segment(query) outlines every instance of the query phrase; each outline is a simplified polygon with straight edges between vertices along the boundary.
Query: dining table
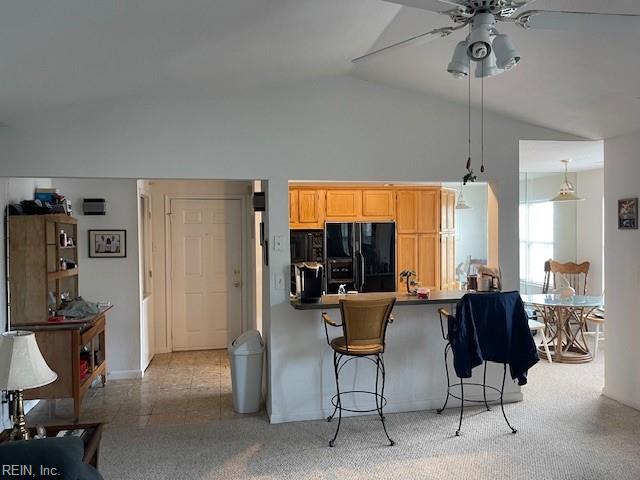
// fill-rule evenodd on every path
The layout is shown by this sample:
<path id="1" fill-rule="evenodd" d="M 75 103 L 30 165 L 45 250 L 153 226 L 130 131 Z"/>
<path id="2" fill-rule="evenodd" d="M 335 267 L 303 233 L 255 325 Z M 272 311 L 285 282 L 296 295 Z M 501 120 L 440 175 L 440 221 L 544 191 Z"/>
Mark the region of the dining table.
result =
<path id="1" fill-rule="evenodd" d="M 545 324 L 545 333 L 553 361 L 576 364 L 589 362 L 594 359 L 584 335 L 588 330 L 587 319 L 594 310 L 604 305 L 604 298 L 599 296 L 575 295 L 567 297 L 556 294 L 533 294 L 521 296 L 524 303 L 534 308 Z M 544 353 L 541 346 L 539 346 L 540 353 Z"/>

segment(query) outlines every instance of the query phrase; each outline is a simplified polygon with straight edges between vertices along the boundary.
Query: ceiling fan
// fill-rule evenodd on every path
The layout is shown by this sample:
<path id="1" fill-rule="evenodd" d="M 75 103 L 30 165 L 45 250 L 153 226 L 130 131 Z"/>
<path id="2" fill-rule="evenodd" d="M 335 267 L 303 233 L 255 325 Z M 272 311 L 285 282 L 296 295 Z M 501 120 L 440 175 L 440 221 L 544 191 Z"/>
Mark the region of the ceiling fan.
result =
<path id="1" fill-rule="evenodd" d="M 449 16 L 454 25 L 435 29 L 373 51 L 352 60 L 356 64 L 363 63 L 403 47 L 424 43 L 440 38 L 446 37 L 468 26 L 469 33 L 466 39 L 457 44 L 447 70 L 454 77 L 460 79 L 470 76 L 470 61 L 478 62 L 474 75 L 481 78 L 493 76 L 514 68 L 519 62 L 521 58 L 508 35 L 499 33 L 496 25 L 500 22 L 510 22 L 526 30 L 542 29 L 596 32 L 608 32 L 612 30 L 640 30 L 640 15 L 608 14 L 538 10 L 522 10 L 536 0 L 387 0 L 393 3 L 424 9 Z"/>

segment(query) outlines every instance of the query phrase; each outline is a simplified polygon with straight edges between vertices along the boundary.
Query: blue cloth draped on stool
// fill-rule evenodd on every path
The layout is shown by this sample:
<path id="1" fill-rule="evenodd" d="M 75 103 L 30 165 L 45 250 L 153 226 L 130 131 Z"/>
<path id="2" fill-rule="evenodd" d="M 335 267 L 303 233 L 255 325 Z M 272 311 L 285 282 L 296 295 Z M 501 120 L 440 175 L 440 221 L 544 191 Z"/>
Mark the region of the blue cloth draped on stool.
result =
<path id="1" fill-rule="evenodd" d="M 480 365 L 485 361 L 509 364 L 512 379 L 517 380 L 519 385 L 525 385 L 527 381 L 527 372 L 539 359 L 535 343 L 529 330 L 527 316 L 524 305 L 518 292 L 467 294 L 458 302 L 455 319 L 449 317 L 449 336 L 454 356 L 454 368 L 459 378 L 471 378 L 473 368 Z"/>

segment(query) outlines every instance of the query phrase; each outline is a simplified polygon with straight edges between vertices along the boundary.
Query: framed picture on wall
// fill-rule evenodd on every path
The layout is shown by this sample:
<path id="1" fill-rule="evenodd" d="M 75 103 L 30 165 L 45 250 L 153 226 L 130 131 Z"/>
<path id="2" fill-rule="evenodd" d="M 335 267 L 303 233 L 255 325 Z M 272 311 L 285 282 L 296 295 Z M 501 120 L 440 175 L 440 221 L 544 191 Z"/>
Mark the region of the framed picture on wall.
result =
<path id="1" fill-rule="evenodd" d="M 638 229 L 638 198 L 630 198 L 628 199 L 622 199 L 618 201 L 618 229 Z"/>
<path id="2" fill-rule="evenodd" d="M 126 230 L 88 230 L 89 238 L 89 257 L 94 258 L 122 258 L 126 257 Z"/>

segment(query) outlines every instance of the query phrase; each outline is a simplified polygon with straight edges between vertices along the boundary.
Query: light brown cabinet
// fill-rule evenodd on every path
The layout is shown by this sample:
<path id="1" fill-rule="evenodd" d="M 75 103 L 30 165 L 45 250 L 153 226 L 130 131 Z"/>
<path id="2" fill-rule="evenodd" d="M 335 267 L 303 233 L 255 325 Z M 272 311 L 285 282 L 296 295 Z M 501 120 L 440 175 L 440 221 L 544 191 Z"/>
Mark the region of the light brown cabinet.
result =
<path id="1" fill-rule="evenodd" d="M 362 216 L 362 191 L 354 189 L 328 189 L 326 192 L 326 219 L 333 221 L 342 221 L 340 220 L 352 221 L 359 220 Z"/>
<path id="2" fill-rule="evenodd" d="M 441 214 L 440 231 L 445 232 L 455 232 L 455 206 L 456 200 L 455 195 L 455 191 L 450 189 L 445 189 L 443 188 L 440 193 L 441 197 L 440 203 L 441 207 Z"/>
<path id="3" fill-rule="evenodd" d="M 295 228 L 298 223 L 298 206 L 299 190 L 289 189 L 289 221 L 291 228 Z"/>
<path id="4" fill-rule="evenodd" d="M 16 326 L 27 323 L 46 322 L 49 316 L 49 308 L 56 310 L 60 305 L 63 298 L 74 298 L 78 296 L 78 254 L 77 219 L 63 214 L 11 216 L 9 220 L 9 278 L 11 325 Z M 72 245 L 61 245 L 60 234 L 61 230 L 74 241 Z M 70 265 L 67 269 L 66 262 Z"/>
<path id="5" fill-rule="evenodd" d="M 418 267 L 417 271 L 418 279 L 422 287 L 434 289 L 440 289 L 440 243 L 439 234 L 435 233 L 431 234 L 418 234 Z"/>
<path id="6" fill-rule="evenodd" d="M 388 188 L 382 186 L 318 185 L 297 184 L 291 186 L 289 192 L 289 206 L 290 228 L 295 229 L 323 228 L 325 221 L 337 222 L 372 221 L 395 221 L 397 234 L 397 276 L 404 269 L 416 271 L 418 281 L 422 286 L 434 289 L 455 289 L 455 190 L 433 186 L 395 186 Z M 406 286 L 398 277 L 397 286 L 399 291 L 405 290 Z"/>
<path id="7" fill-rule="evenodd" d="M 74 406 L 74 421 L 77 422 L 80 415 L 82 402 L 92 384 L 99 377 L 104 387 L 106 380 L 106 309 L 94 316 L 86 318 L 84 322 L 71 322 L 67 324 L 55 324 L 29 325 L 28 329 L 34 331 L 40 349 L 45 360 L 52 370 L 58 374 L 57 380 L 50 384 L 25 391 L 25 399 L 52 399 L 73 398 Z M 87 369 L 82 371 L 80 367 L 82 359 L 86 361 Z"/>
<path id="8" fill-rule="evenodd" d="M 397 237 L 397 275 L 404 270 L 412 270 L 418 272 L 418 234 L 399 234 Z M 402 282 L 398 275 L 397 284 L 397 291 L 406 291 L 406 284 Z"/>
<path id="9" fill-rule="evenodd" d="M 324 227 L 324 190 L 300 188 L 302 189 L 291 189 L 289 192 L 289 206 L 290 228 L 295 229 L 315 229 Z"/>
<path id="10" fill-rule="evenodd" d="M 362 195 L 362 220 L 395 220 L 395 200 L 394 191 L 392 190 L 374 189 L 376 190 L 363 190 Z"/>
<path id="11" fill-rule="evenodd" d="M 396 196 L 397 209 L 396 214 L 398 234 L 410 234 L 416 245 L 398 241 L 398 257 L 405 260 L 404 264 L 398 263 L 398 275 L 404 268 L 416 271 L 417 279 L 421 286 L 434 289 L 440 289 L 441 282 L 440 255 L 440 229 L 441 187 L 429 187 L 413 190 L 398 190 Z M 406 285 L 398 280 L 398 290 L 405 289 Z M 411 248 L 410 253 L 404 252 L 404 248 Z"/>
<path id="12" fill-rule="evenodd" d="M 440 264 L 441 290 L 452 290 L 456 289 L 455 268 L 455 234 L 447 233 L 442 233 L 440 236 L 440 251 L 441 255 Z"/>
<path id="13" fill-rule="evenodd" d="M 435 189 L 421 190 L 419 193 L 418 214 L 418 231 L 421 233 L 438 233 L 440 225 L 440 201 L 439 197 L 440 193 L 440 189 L 433 188 Z"/>
<path id="14" fill-rule="evenodd" d="M 420 192 L 412 190 L 399 190 L 396 194 L 396 224 L 398 234 L 411 233 L 416 233 L 418 230 L 418 200 Z"/>

